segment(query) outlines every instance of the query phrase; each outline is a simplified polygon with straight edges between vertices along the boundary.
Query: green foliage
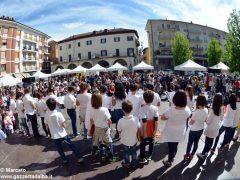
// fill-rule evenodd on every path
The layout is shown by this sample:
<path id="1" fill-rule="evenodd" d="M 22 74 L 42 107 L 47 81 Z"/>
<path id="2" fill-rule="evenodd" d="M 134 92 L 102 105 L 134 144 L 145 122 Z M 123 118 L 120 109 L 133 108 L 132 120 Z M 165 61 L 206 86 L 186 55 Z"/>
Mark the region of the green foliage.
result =
<path id="1" fill-rule="evenodd" d="M 228 28 L 229 34 L 228 34 L 225 46 L 226 50 L 226 55 L 228 62 L 229 67 L 231 72 L 237 71 L 235 72 L 240 72 L 240 11 L 233 10 L 233 11 L 230 15 L 229 19 L 228 20 Z"/>
<path id="2" fill-rule="evenodd" d="M 208 66 L 212 66 L 217 64 L 218 63 L 222 60 L 223 51 L 219 41 L 217 39 L 213 38 L 213 40 L 212 38 L 208 45 L 207 53 L 208 57 L 207 62 L 208 60 Z"/>
<path id="3" fill-rule="evenodd" d="M 174 66 L 181 64 L 190 59 L 192 59 L 192 53 L 193 55 L 191 48 L 190 50 L 190 45 L 188 40 L 184 34 L 182 33 L 176 33 L 175 36 L 176 37 L 172 40 L 171 45 L 172 48 L 171 49 L 173 56 Z"/>

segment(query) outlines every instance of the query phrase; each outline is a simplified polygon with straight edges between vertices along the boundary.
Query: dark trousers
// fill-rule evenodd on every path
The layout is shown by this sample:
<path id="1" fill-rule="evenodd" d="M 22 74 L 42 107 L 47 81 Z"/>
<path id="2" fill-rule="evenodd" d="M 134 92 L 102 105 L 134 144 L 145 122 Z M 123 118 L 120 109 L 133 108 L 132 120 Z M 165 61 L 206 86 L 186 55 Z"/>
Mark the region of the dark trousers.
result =
<path id="1" fill-rule="evenodd" d="M 187 155 L 190 154 L 191 148 L 192 150 L 191 155 L 192 154 L 193 156 L 196 152 L 198 148 L 198 146 L 199 140 L 203 132 L 203 130 L 197 131 L 192 131 L 190 130 L 188 139 L 188 143 L 186 153 Z M 193 149 L 192 148 L 192 144 L 193 146 L 194 144 Z"/>
<path id="2" fill-rule="evenodd" d="M 236 129 L 238 128 L 236 127 L 231 128 L 232 130 L 231 131 L 231 135 L 229 137 L 229 144 L 231 142 L 234 137 Z"/>
<path id="3" fill-rule="evenodd" d="M 46 126 L 44 121 L 44 117 L 41 117 L 41 121 L 43 129 L 47 137 L 48 135 L 51 136 L 50 131 Z"/>
<path id="4" fill-rule="evenodd" d="M 74 109 L 67 109 L 67 113 L 71 120 L 72 126 L 73 135 L 77 136 L 78 135 L 77 130 L 76 120 L 77 120 L 76 114 L 76 110 Z"/>
<path id="5" fill-rule="evenodd" d="M 38 129 L 37 121 L 37 117 L 36 114 L 31 115 L 27 114 L 27 119 L 30 120 L 32 127 L 33 133 L 35 137 L 39 137 L 40 135 Z"/>
<path id="6" fill-rule="evenodd" d="M 57 139 L 54 139 L 54 142 L 57 148 L 58 152 L 59 153 L 62 160 L 67 160 L 67 159 L 64 152 L 62 144 L 62 142 L 66 143 L 68 146 L 73 152 L 77 158 L 81 158 L 82 157 L 79 151 L 76 147 L 71 141 L 68 136 L 65 136 L 65 137 Z"/>
<path id="7" fill-rule="evenodd" d="M 218 135 L 215 139 L 215 140 L 214 144 L 213 149 L 217 149 L 216 148 L 218 144 L 219 138 L 222 133 L 225 132 L 224 139 L 222 143 L 221 148 L 227 144 L 228 144 L 229 139 L 231 134 L 231 127 L 220 126 L 222 127 L 219 129 L 219 133 Z"/>
<path id="8" fill-rule="evenodd" d="M 175 154 L 176 156 L 178 146 L 178 142 L 168 142 L 168 151 L 169 149 L 168 156 L 168 160 L 169 162 L 173 162 L 174 160 Z"/>
<path id="9" fill-rule="evenodd" d="M 145 147 L 148 143 L 149 147 L 148 156 L 152 156 L 154 143 L 154 138 L 145 138 L 145 140 L 144 138 L 140 144 L 140 157 L 141 159 L 145 158 Z"/>
<path id="10" fill-rule="evenodd" d="M 204 155 L 209 152 L 212 147 L 214 138 L 212 138 L 206 137 L 205 140 L 205 145 L 203 150 L 202 153 Z"/>
<path id="11" fill-rule="evenodd" d="M 130 155 L 132 160 L 131 162 L 132 165 L 136 165 L 137 163 L 137 155 L 136 148 L 136 144 L 132 146 L 129 146 L 123 145 L 124 163 L 127 164 L 129 164 L 130 163 L 129 159 Z"/>

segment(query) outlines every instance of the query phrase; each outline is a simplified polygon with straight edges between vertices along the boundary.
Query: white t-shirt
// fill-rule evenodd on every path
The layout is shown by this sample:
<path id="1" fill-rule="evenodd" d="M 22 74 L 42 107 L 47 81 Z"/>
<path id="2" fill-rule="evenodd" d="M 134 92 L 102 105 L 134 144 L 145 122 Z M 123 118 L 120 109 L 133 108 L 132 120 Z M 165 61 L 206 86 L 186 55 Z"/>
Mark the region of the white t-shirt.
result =
<path id="1" fill-rule="evenodd" d="M 88 102 L 91 100 L 91 96 L 93 96 L 89 93 L 84 93 L 86 94 L 78 94 L 76 98 L 77 100 L 80 104 L 79 109 L 84 110 L 86 110 Z"/>
<path id="2" fill-rule="evenodd" d="M 107 108 L 103 107 L 101 107 L 98 109 L 91 108 L 90 113 L 90 118 L 92 118 L 96 127 L 104 128 L 108 127 L 108 123 L 107 119 L 108 121 L 111 117 L 111 116 Z"/>
<path id="3" fill-rule="evenodd" d="M 161 100 L 159 94 L 155 92 L 153 92 L 154 94 L 154 98 L 152 104 L 152 105 L 157 106 L 159 102 L 160 104 L 161 102 Z"/>
<path id="4" fill-rule="evenodd" d="M 141 102 L 142 100 L 140 95 L 132 95 L 132 93 L 129 93 L 126 98 L 126 100 L 129 100 L 133 105 L 133 109 L 131 113 L 133 116 L 139 117 L 139 110 L 141 106 Z"/>
<path id="5" fill-rule="evenodd" d="M 233 127 L 234 122 L 237 111 L 238 110 L 233 110 L 228 103 L 226 110 L 226 112 L 224 116 L 222 125 L 225 127 Z"/>
<path id="6" fill-rule="evenodd" d="M 105 94 L 103 96 L 101 93 L 102 97 L 102 101 L 103 99 L 102 106 L 108 108 L 106 109 L 111 109 L 111 100 L 113 99 Z"/>
<path id="7" fill-rule="evenodd" d="M 14 99 L 10 99 L 10 104 L 9 108 L 13 113 L 17 113 L 16 104 L 16 103 Z"/>
<path id="8" fill-rule="evenodd" d="M 192 110 L 194 103 L 194 99 L 191 100 L 189 96 L 187 96 L 187 105 L 190 109 L 191 110 Z"/>
<path id="9" fill-rule="evenodd" d="M 117 127 L 117 129 L 120 133 L 120 142 L 124 145 L 128 146 L 132 146 L 136 144 L 137 142 L 137 131 L 139 127 L 140 129 L 140 124 L 138 118 L 137 118 L 132 115 L 131 115 L 127 117 L 125 116 L 119 120 Z"/>
<path id="10" fill-rule="evenodd" d="M 76 107 L 76 99 L 73 94 L 68 93 L 64 98 L 63 102 L 64 100 L 64 105 L 66 108 L 67 109 L 75 109 Z"/>
<path id="11" fill-rule="evenodd" d="M 206 108 L 202 109 L 197 109 L 193 112 L 192 117 L 191 119 L 194 120 L 194 124 L 190 125 L 189 126 L 192 131 L 199 131 L 204 129 L 204 123 L 207 119 L 208 115 L 208 109 Z"/>
<path id="12" fill-rule="evenodd" d="M 191 112 L 187 105 L 184 109 L 176 109 L 176 107 L 171 107 L 166 111 L 164 113 L 165 117 L 169 119 L 165 121 L 167 122 L 166 123 L 161 134 L 161 142 L 180 142 L 184 141 L 186 130 L 186 122 L 189 117 L 191 113 Z"/>
<path id="13" fill-rule="evenodd" d="M 35 110 L 32 106 L 32 104 L 35 104 L 35 100 L 32 98 L 34 97 L 32 97 L 28 94 L 26 94 L 23 98 L 23 102 L 25 110 L 25 113 L 30 115 L 34 115 L 35 114 Z"/>
<path id="14" fill-rule="evenodd" d="M 52 140 L 53 139 L 57 139 L 62 138 L 68 135 L 67 134 L 67 133 L 64 127 L 62 127 L 63 122 L 65 122 L 65 120 L 61 112 L 59 112 L 56 110 L 52 111 L 49 111 L 47 112 L 45 117 L 45 121 L 48 126 L 51 133 Z"/>
<path id="15" fill-rule="evenodd" d="M 18 114 L 18 117 L 21 118 L 25 118 L 26 117 L 24 112 L 24 108 L 23 101 L 19 99 L 16 101 L 16 106 Z"/>
<path id="16" fill-rule="evenodd" d="M 168 92 L 169 96 L 169 102 L 171 103 L 171 107 L 174 107 L 175 106 L 173 102 L 173 96 L 174 96 L 176 92 L 174 91 L 170 91 L 172 92 Z"/>
<path id="17" fill-rule="evenodd" d="M 46 104 L 42 98 L 40 101 L 39 99 L 36 103 L 37 112 L 40 116 L 41 117 L 45 117 L 46 111 L 48 109 Z"/>
<path id="18" fill-rule="evenodd" d="M 220 115 L 221 116 L 216 116 L 213 111 L 212 108 L 209 113 L 209 115 L 206 122 L 207 122 L 207 126 L 204 131 L 204 135 L 210 138 L 216 138 L 218 135 L 220 127 L 220 121 L 222 120 L 223 116 L 223 108 Z"/>
<path id="19" fill-rule="evenodd" d="M 139 117 L 141 125 L 142 127 L 143 125 L 143 121 L 142 121 L 143 119 L 150 120 L 154 120 L 154 118 L 159 118 L 159 112 L 157 107 L 153 105 L 145 105 L 141 107 L 139 111 Z"/>

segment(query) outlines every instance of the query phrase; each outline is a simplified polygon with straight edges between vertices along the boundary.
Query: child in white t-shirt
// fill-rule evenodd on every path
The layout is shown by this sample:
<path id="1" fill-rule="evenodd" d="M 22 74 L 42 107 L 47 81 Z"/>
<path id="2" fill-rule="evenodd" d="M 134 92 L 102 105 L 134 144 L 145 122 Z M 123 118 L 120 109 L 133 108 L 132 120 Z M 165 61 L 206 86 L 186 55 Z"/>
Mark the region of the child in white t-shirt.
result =
<path id="1" fill-rule="evenodd" d="M 91 103 L 92 107 L 90 111 L 90 120 L 91 126 L 94 126 L 95 128 L 93 136 L 93 154 L 95 154 L 95 152 L 98 148 L 100 145 L 100 151 L 101 159 L 105 161 L 105 153 L 104 149 L 106 149 L 107 154 L 107 158 L 108 156 L 110 162 L 112 162 L 116 160 L 113 156 L 113 149 L 112 140 L 110 132 L 111 116 L 107 108 L 103 107 L 102 106 L 102 97 L 100 93 L 96 92 L 92 94 Z"/>
<path id="2" fill-rule="evenodd" d="M 206 103 L 206 99 L 204 95 L 199 95 L 197 99 L 196 106 L 197 109 L 193 112 L 191 120 L 189 122 L 190 131 L 189 132 L 188 143 L 186 153 L 184 156 L 184 159 L 187 160 L 192 160 L 193 157 L 196 152 L 198 147 L 198 143 L 201 136 L 203 132 L 204 128 L 204 123 L 207 119 L 208 115 L 208 111 L 206 107 L 205 109 Z M 191 148 L 192 150 L 192 152 L 190 154 Z M 193 150 L 192 147 L 192 145 L 193 146 Z"/>
<path id="3" fill-rule="evenodd" d="M 137 155 L 136 151 L 137 137 L 137 132 L 140 131 L 140 126 L 139 119 L 130 114 L 133 108 L 133 105 L 129 100 L 123 101 L 122 105 L 122 109 L 124 113 L 125 116 L 119 120 L 117 127 L 118 132 L 119 130 L 120 136 L 120 141 L 123 145 L 124 155 L 124 160 L 122 163 L 123 166 L 127 168 L 130 168 L 131 165 L 133 169 L 134 168 L 137 166 Z M 132 160 L 130 164 L 129 159 L 129 158 L 130 154 Z"/>
<path id="4" fill-rule="evenodd" d="M 67 134 L 66 130 L 65 129 L 66 124 L 65 123 L 65 119 L 62 114 L 62 113 L 57 111 L 56 108 L 57 103 L 55 99 L 54 98 L 50 98 L 46 101 L 47 107 L 48 107 L 50 111 L 48 111 L 45 117 L 46 121 L 45 122 L 48 129 L 49 127 L 49 129 L 51 133 L 51 137 L 54 141 L 55 145 L 56 146 L 59 153 L 64 164 L 68 162 L 68 161 L 65 155 L 62 144 L 62 141 L 66 143 L 68 146 L 73 152 L 78 159 L 78 163 L 82 163 L 84 160 L 79 151 L 76 147 L 71 141 Z"/>
<path id="5" fill-rule="evenodd" d="M 154 143 L 154 137 L 157 130 L 158 124 L 159 115 L 158 108 L 152 104 L 154 97 L 154 93 L 150 90 L 144 91 L 143 98 L 146 104 L 142 107 L 140 108 L 139 113 L 140 114 L 139 116 L 142 122 L 142 128 L 143 140 L 141 141 L 140 148 L 140 159 L 139 163 L 141 163 L 143 164 L 148 162 L 146 161 L 150 161 L 152 156 Z M 149 150 L 147 156 L 145 154 L 145 147 L 148 143 L 149 147 Z"/>

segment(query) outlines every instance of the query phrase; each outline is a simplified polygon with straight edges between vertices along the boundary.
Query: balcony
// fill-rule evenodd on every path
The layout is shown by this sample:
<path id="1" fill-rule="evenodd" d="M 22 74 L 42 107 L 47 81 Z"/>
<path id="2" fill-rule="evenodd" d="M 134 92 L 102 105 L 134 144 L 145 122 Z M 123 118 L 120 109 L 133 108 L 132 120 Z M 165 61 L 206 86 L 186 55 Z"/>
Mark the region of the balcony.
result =
<path id="1" fill-rule="evenodd" d="M 31 62 L 37 62 L 37 58 L 33 57 L 24 57 L 23 60 L 24 63 Z"/>
<path id="2" fill-rule="evenodd" d="M 38 52 L 38 50 L 39 49 L 30 47 L 26 48 L 28 47 L 23 47 L 23 52 Z"/>
<path id="3" fill-rule="evenodd" d="M 161 50 L 165 49 L 170 50 L 171 48 L 171 46 L 169 45 L 165 45 L 161 43 L 159 43 L 159 47 Z"/>
<path id="4" fill-rule="evenodd" d="M 189 29 L 188 28 L 188 32 L 194 34 L 201 34 L 201 30 Z"/>
<path id="5" fill-rule="evenodd" d="M 203 51 L 205 49 L 202 47 L 191 47 L 190 49 L 194 51 Z"/>
<path id="6" fill-rule="evenodd" d="M 159 39 L 164 39 L 169 40 L 174 38 L 174 36 L 172 35 L 160 35 Z"/>
<path id="7" fill-rule="evenodd" d="M 189 38 L 189 42 L 196 43 L 201 43 L 204 42 L 200 39 L 193 39 Z"/>
<path id="8" fill-rule="evenodd" d="M 33 38 L 29 38 L 25 36 L 24 37 L 23 41 L 30 42 L 36 44 L 37 42 L 37 40 Z"/>
<path id="9" fill-rule="evenodd" d="M 164 27 L 158 27 L 157 30 L 162 32 L 165 31 L 175 31 L 180 29 L 173 26 L 169 26 L 171 27 L 162 28 Z"/>

